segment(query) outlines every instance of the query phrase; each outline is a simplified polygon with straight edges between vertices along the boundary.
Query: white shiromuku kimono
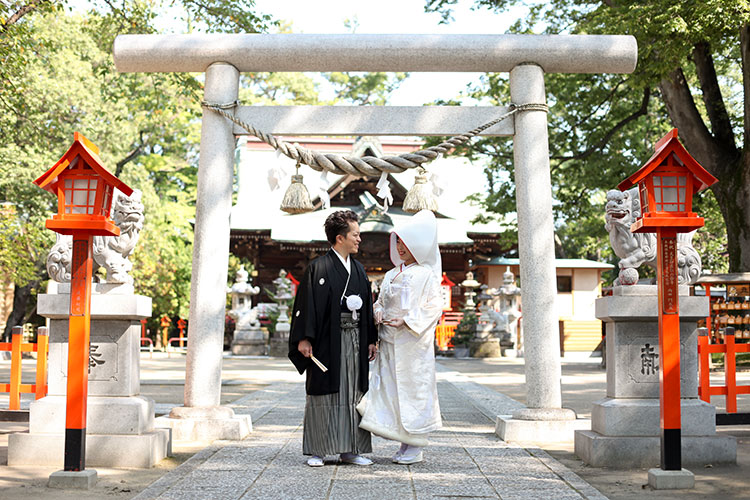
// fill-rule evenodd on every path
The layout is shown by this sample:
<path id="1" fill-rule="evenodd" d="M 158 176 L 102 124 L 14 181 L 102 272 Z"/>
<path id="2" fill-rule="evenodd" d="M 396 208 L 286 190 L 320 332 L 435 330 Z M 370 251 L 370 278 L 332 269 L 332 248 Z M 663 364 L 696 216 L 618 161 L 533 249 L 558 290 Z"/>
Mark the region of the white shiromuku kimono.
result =
<path id="1" fill-rule="evenodd" d="M 391 236 L 391 258 L 396 267 L 387 272 L 383 280 L 378 299 L 373 307 L 374 311 L 383 310 L 383 320 L 403 318 L 406 324 L 398 328 L 382 324 L 379 331 L 380 349 L 371 369 L 369 390 L 357 408 L 362 415 L 360 427 L 382 437 L 414 446 L 427 446 L 427 434 L 442 427 L 436 383 L 434 348 L 435 328 L 443 310 L 438 277 L 442 275 L 434 215 L 426 210 L 415 215 L 408 226 L 395 229 Z M 406 267 L 394 249 L 397 234 L 418 261 Z"/>

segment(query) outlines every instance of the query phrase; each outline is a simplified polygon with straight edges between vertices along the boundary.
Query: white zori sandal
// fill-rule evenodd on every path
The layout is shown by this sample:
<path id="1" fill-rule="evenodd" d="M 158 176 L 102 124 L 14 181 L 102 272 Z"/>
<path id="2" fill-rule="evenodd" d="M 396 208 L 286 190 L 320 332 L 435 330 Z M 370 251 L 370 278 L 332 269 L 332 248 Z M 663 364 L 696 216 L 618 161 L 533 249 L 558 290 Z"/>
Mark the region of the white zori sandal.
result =
<path id="1" fill-rule="evenodd" d="M 407 448 L 396 463 L 404 465 L 408 465 L 418 463 L 423 461 L 423 456 L 422 447 L 408 446 Z"/>
<path id="2" fill-rule="evenodd" d="M 402 443 L 401 446 L 397 452 L 393 455 L 392 460 L 393 463 L 398 463 L 398 462 L 401 458 L 404 452 L 405 452 L 409 445 Z"/>
<path id="3" fill-rule="evenodd" d="M 307 461 L 307 465 L 311 467 L 321 467 L 324 465 L 324 461 L 322 457 L 316 456 L 311 456 Z"/>

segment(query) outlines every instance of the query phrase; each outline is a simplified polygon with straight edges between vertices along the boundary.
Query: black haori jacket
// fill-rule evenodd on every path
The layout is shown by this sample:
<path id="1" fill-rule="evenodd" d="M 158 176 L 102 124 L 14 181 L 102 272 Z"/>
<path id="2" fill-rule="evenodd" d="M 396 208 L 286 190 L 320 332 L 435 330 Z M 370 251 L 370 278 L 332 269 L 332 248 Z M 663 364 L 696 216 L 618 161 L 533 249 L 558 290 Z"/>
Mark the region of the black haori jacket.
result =
<path id="1" fill-rule="evenodd" d="M 292 314 L 289 344 L 289 358 L 301 374 L 307 369 L 306 391 L 308 395 L 321 395 L 339 392 L 341 348 L 340 315 L 342 310 L 341 299 L 347 279 L 347 271 L 332 249 L 327 254 L 312 261 L 307 268 L 298 286 Z M 350 256 L 351 274 L 346 295 L 358 294 L 364 304 L 358 312 L 360 329 L 359 338 L 359 377 L 360 389 L 365 393 L 368 389 L 368 345 L 377 343 L 377 332 L 373 317 L 371 287 L 363 266 Z M 298 350 L 298 343 L 305 338 L 311 342 L 314 356 L 329 369 L 325 373 L 314 364 L 311 359 L 304 357 Z M 343 306 L 344 312 L 349 311 Z"/>

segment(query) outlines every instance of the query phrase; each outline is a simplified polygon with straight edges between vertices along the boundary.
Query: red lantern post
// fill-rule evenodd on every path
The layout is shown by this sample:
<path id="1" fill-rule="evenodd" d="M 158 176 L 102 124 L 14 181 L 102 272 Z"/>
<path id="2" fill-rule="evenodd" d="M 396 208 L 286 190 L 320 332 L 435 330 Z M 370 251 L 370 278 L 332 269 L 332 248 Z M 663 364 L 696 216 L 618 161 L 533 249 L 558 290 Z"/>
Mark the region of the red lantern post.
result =
<path id="1" fill-rule="evenodd" d="M 187 324 L 187 322 L 182 318 L 180 318 L 177 323 L 178 328 L 179 330 L 180 348 L 184 348 L 184 330 Z"/>
<path id="2" fill-rule="evenodd" d="M 450 280 L 445 272 L 443 272 L 440 286 L 441 290 L 441 295 L 443 304 L 442 311 L 452 311 L 452 288 L 456 284 Z"/>
<path id="3" fill-rule="evenodd" d="M 90 304 L 92 273 L 92 238 L 96 235 L 119 235 L 120 231 L 109 218 L 113 192 L 115 187 L 128 196 L 133 191 L 104 167 L 98 156 L 99 149 L 81 134 L 76 131 L 73 144 L 58 162 L 34 182 L 38 186 L 56 195 L 58 199 L 58 213 L 46 221 L 46 227 L 61 234 L 72 235 L 73 239 L 70 315 L 69 323 L 68 374 L 66 402 L 65 454 L 64 471 L 81 471 L 85 469 L 86 420 L 89 359 L 90 323 Z"/>
<path id="4" fill-rule="evenodd" d="M 168 350 L 169 346 L 168 343 L 168 330 L 171 323 L 171 319 L 166 315 L 161 318 L 160 322 L 160 326 L 162 329 L 162 345 L 165 350 Z"/>
<path id="5" fill-rule="evenodd" d="M 680 359 L 680 336 L 676 233 L 692 231 L 704 225 L 704 220 L 692 211 L 692 195 L 718 181 L 709 173 L 686 151 L 677 138 L 677 129 L 673 129 L 656 143 L 654 154 L 641 169 L 617 186 L 621 191 L 638 184 L 643 215 L 631 227 L 632 232 L 655 232 L 657 236 L 657 276 L 659 319 L 660 372 L 661 470 L 681 470 Z"/>

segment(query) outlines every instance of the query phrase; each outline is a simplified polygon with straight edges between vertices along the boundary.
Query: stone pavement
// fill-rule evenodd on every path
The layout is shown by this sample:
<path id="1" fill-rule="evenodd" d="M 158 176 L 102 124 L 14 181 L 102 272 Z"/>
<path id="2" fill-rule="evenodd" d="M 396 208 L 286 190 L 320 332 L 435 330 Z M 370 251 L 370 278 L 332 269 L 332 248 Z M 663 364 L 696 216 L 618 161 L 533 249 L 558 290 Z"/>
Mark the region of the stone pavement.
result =
<path id="1" fill-rule="evenodd" d="M 301 454 L 301 425 L 304 397 L 302 378 L 285 358 L 227 356 L 223 359 L 221 404 L 231 404 L 237 413 L 251 413 L 255 431 L 243 441 L 180 445 L 179 460 L 170 459 L 151 470 L 99 469 L 100 479 L 95 489 L 87 492 L 52 491 L 46 488 L 46 479 L 56 468 L 4 466 L 3 437 L 7 444 L 7 432 L 23 431 L 26 424 L 0 423 L 0 499 L 21 500 L 28 498 L 98 500 L 104 496 L 120 499 L 141 498 L 322 498 L 439 498 L 604 498 L 591 484 L 614 500 L 708 498 L 737 499 L 750 497 L 750 429 L 730 426 L 719 431 L 738 436 L 738 465 L 697 469 L 695 490 L 667 492 L 644 489 L 646 470 L 595 469 L 581 464 L 572 453 L 572 444 L 537 444 L 545 449 L 503 443 L 494 433 L 495 415 L 508 413 L 526 400 L 523 359 L 438 359 L 439 392 L 445 427 L 432 435 L 433 446 L 426 448 L 424 463 L 407 466 L 392 464 L 390 458 L 397 446 L 392 442 L 374 438 L 373 467 L 335 465 L 331 456 L 326 467 L 315 469 L 307 467 Z M 144 354 L 141 358 L 141 393 L 155 400 L 158 415 L 183 402 L 184 355 Z M 563 359 L 563 405 L 575 409 L 581 417 L 588 417 L 593 402 L 605 396 L 605 374 L 596 359 L 574 360 Z M 739 411 L 750 412 L 750 394 L 739 397 Z M 9 376 L 9 361 L 0 361 L 0 381 Z M 24 381 L 33 379 L 33 363 L 24 363 Z M 738 383 L 750 384 L 750 372 L 738 373 Z M 34 396 L 22 395 L 22 408 L 27 408 Z M 0 394 L 0 409 L 8 406 L 7 394 Z M 723 396 L 712 399 L 723 412 Z"/>
<path id="2" fill-rule="evenodd" d="M 494 434 L 495 415 L 508 413 L 521 404 L 497 392 L 475 383 L 460 374 L 442 369 L 439 374 L 439 392 L 444 428 L 431 436 L 431 446 L 425 450 L 425 462 L 408 466 L 393 464 L 390 459 L 398 445 L 379 438 L 373 440 L 373 466 L 365 467 L 335 463 L 334 457 L 329 457 L 324 468 L 309 468 L 301 455 L 304 389 L 301 383 L 276 383 L 231 403 L 236 413 L 250 413 L 253 421 L 253 433 L 243 441 L 218 441 L 198 453 L 136 496 L 137 500 L 156 499 L 370 499 L 411 498 L 415 499 L 486 498 L 519 499 L 601 499 L 606 497 L 539 448 L 525 448 L 505 443 Z"/>

